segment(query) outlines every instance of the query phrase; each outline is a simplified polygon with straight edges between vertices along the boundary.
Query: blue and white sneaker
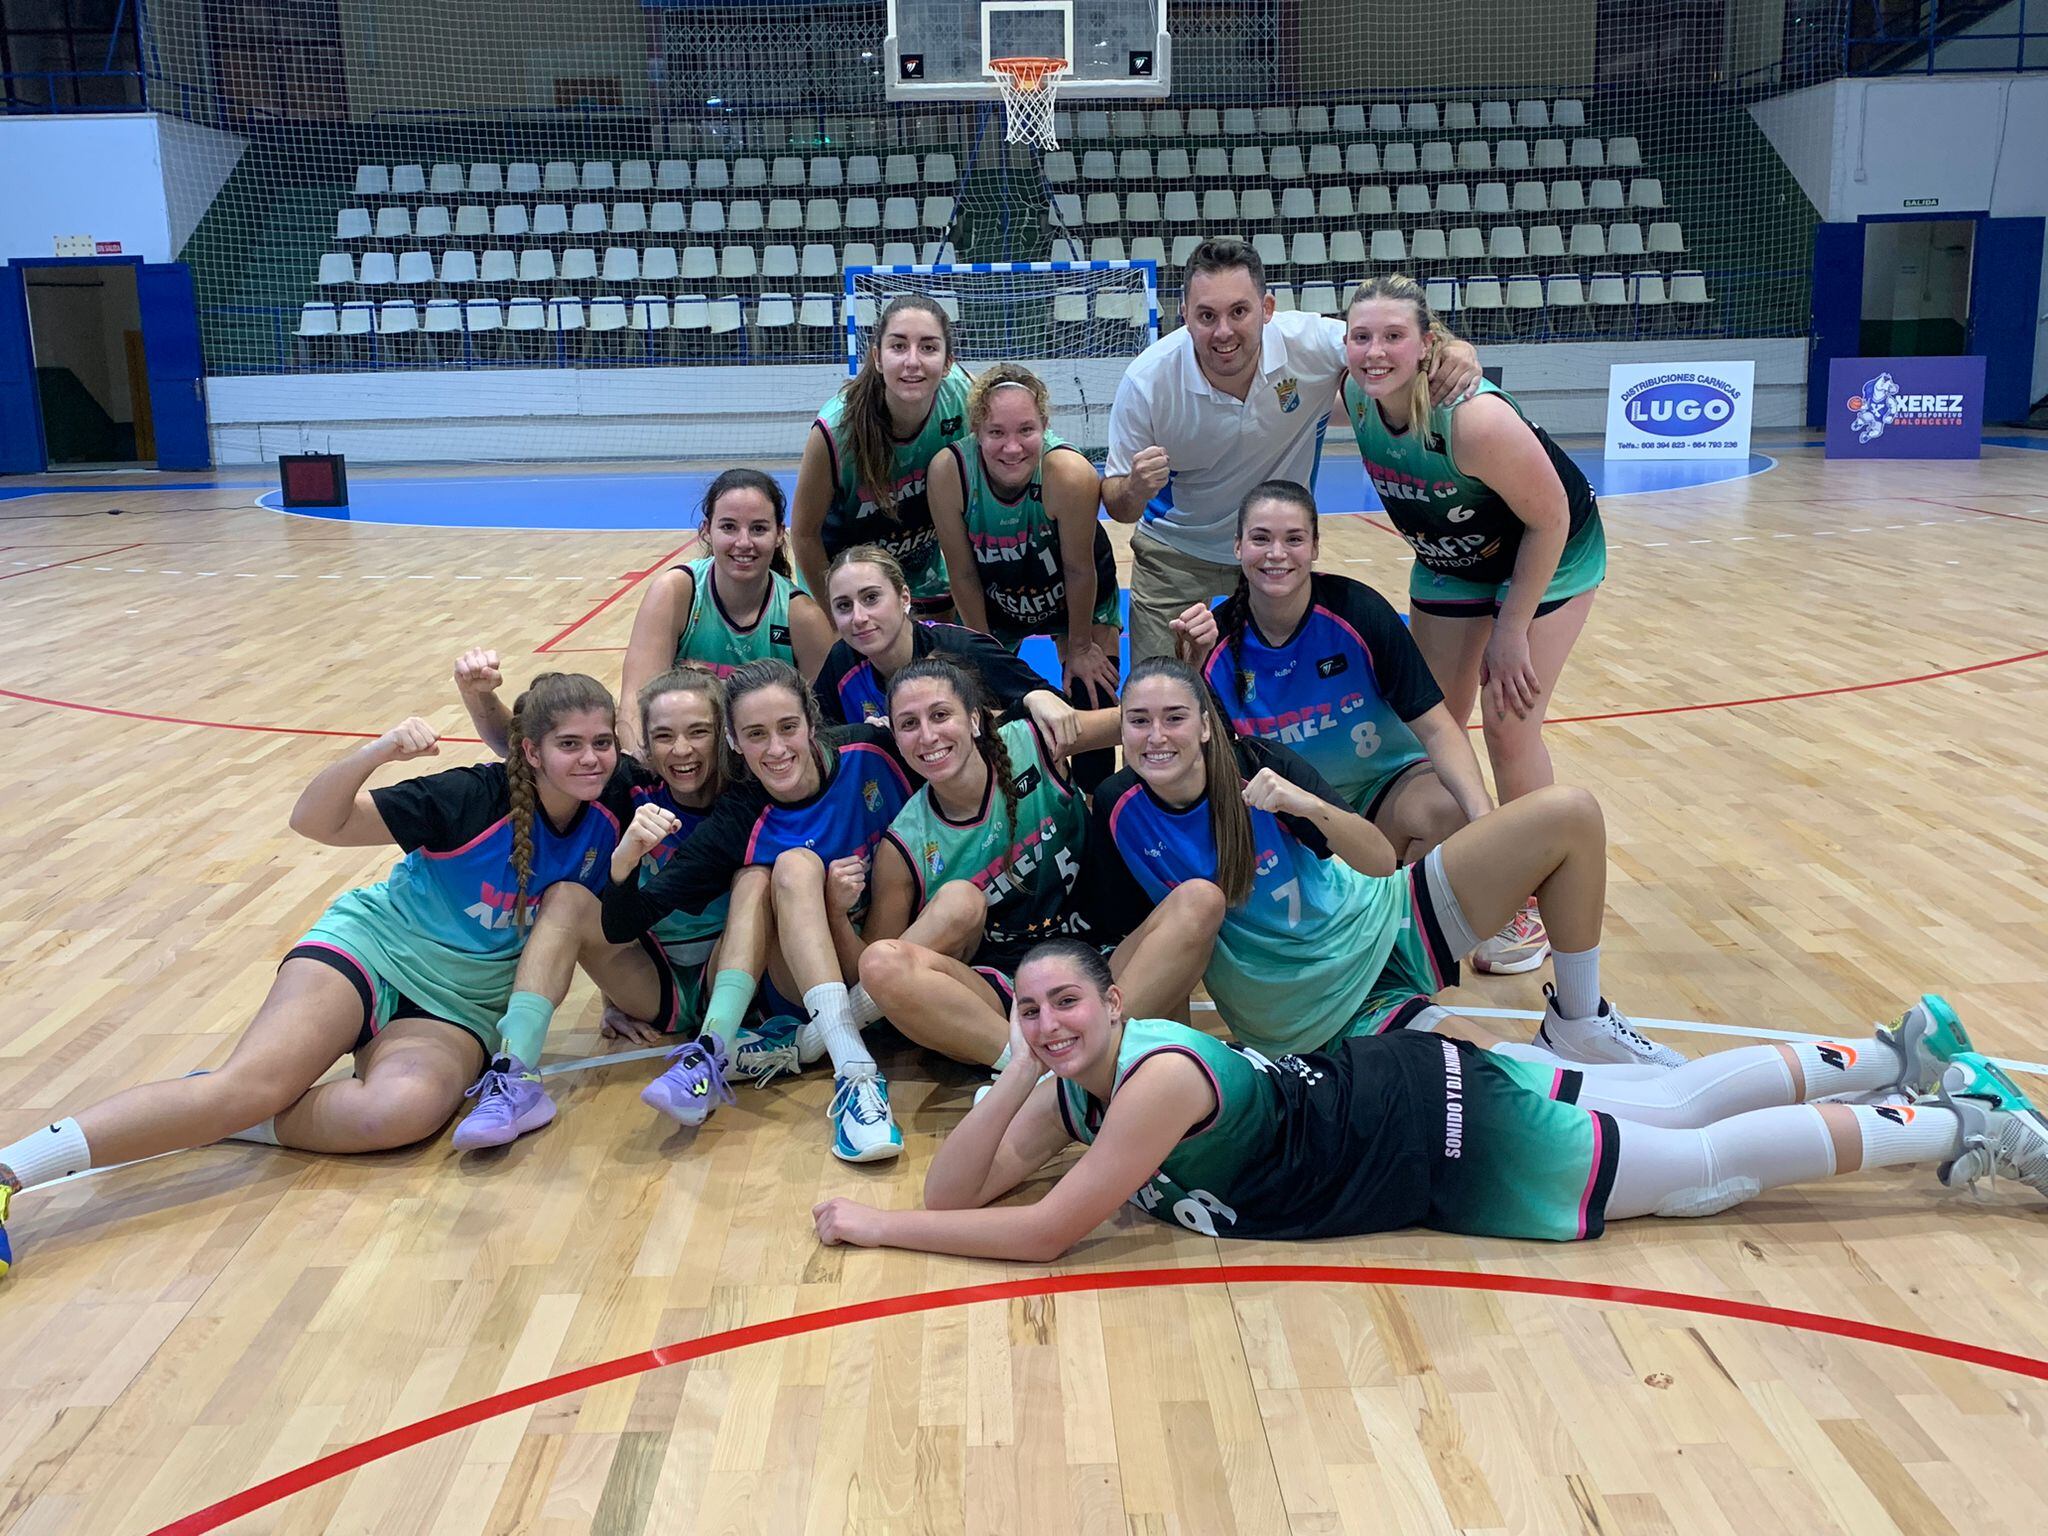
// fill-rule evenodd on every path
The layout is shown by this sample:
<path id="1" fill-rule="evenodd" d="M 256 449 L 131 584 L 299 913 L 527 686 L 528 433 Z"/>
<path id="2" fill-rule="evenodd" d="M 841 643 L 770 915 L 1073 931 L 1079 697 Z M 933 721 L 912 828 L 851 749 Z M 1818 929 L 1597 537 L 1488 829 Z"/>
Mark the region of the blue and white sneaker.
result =
<path id="1" fill-rule="evenodd" d="M 835 1094 L 828 1112 L 834 1122 L 835 1132 L 832 1151 L 838 1159 L 856 1164 L 894 1159 L 902 1150 L 902 1135 L 891 1114 L 886 1081 L 874 1067 L 840 1075 L 835 1080 Z"/>
<path id="2" fill-rule="evenodd" d="M 816 1040 L 816 1031 L 804 1029 L 804 1022 L 788 1015 L 779 1015 L 763 1021 L 758 1028 L 742 1027 L 735 1036 L 729 1075 L 763 1086 L 782 1074 L 795 1075 L 825 1055 L 822 1043 Z"/>
<path id="3" fill-rule="evenodd" d="M 1921 1103 L 1937 1104 L 1954 1112 L 1961 1122 L 1955 1154 L 1937 1169 L 1941 1183 L 1950 1187 L 2003 1177 L 2019 1181 L 2041 1195 L 2048 1195 L 2048 1119 L 2003 1071 L 1976 1052 L 1961 1052 L 1947 1066 L 1935 1093 Z"/>

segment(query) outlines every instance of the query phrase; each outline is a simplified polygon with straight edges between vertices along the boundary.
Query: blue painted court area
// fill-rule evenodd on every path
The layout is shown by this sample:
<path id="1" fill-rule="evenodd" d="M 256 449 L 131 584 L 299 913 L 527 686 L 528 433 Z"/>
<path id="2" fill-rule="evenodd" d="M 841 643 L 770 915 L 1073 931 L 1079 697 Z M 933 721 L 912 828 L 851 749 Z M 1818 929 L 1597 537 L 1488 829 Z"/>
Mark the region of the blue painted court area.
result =
<path id="1" fill-rule="evenodd" d="M 383 525 L 573 531 L 679 530 L 697 526 L 700 500 L 715 471 L 651 471 L 638 473 L 520 475 L 500 473 L 424 478 L 356 476 L 351 484 L 349 507 L 290 514 Z M 1571 454 L 1600 496 L 1612 497 L 1687 488 L 1757 475 L 1775 467 L 1775 459 L 1752 454 L 1747 461 L 1610 464 L 1591 452 Z M 1325 460 L 1318 475 L 1317 494 L 1326 516 L 1382 510 L 1358 460 L 1347 456 Z M 276 490 L 257 497 L 256 505 L 282 511 Z M 794 493 L 794 471 L 778 475 L 787 492 Z"/>

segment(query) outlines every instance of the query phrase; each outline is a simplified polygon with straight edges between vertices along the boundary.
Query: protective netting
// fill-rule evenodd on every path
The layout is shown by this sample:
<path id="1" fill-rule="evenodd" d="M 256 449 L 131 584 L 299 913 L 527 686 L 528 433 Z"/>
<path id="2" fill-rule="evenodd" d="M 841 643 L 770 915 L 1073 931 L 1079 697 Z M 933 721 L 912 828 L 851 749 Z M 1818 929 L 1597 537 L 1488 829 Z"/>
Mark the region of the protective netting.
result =
<path id="1" fill-rule="evenodd" d="M 996 361 L 1022 362 L 1044 380 L 1052 397 L 1054 430 L 1076 446 L 1092 453 L 1106 448 L 1108 409 L 1125 368 L 1157 336 L 1156 271 L 1148 264 L 1121 261 L 1097 263 L 1007 263 L 852 269 L 847 275 L 846 366 L 853 372 L 871 344 L 878 315 L 891 298 L 907 292 L 930 296 L 952 319 L 956 353 L 971 370 Z"/>
<path id="2" fill-rule="evenodd" d="M 808 385 L 746 367 L 842 363 L 846 268 L 931 262 L 1152 259 L 1162 265 L 1161 325 L 1175 324 L 1178 262 L 1203 233 L 1238 232 L 1258 242 L 1283 305 L 1332 308 L 1366 271 L 1411 270 L 1482 340 L 1654 335 L 1771 336 L 1805 333 L 1811 208 L 1743 108 L 1776 88 L 1786 31 L 1783 0 L 1704 12 L 1685 0 L 1443 0 L 1426 7 L 1320 0 L 1171 4 L 1174 95 L 1163 103 L 1063 103 L 1056 152 L 1004 144 L 1000 103 L 891 105 L 880 78 L 887 12 L 873 0 L 751 5 L 555 0 L 150 0 L 143 35 L 152 106 L 247 141 L 223 186 L 186 189 L 207 211 L 183 254 L 198 273 L 210 374 L 318 373 L 729 366 L 717 389 L 723 414 L 779 408 Z M 547 431 L 507 429 L 503 457 L 564 452 Z"/>

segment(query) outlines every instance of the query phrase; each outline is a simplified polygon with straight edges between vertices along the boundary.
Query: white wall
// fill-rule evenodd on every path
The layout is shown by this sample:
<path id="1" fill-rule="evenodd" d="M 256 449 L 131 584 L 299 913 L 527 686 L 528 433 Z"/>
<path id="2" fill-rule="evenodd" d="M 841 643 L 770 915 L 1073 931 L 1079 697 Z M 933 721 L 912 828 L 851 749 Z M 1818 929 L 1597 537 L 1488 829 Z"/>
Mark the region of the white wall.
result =
<path id="1" fill-rule="evenodd" d="M 1997 75 L 1970 78 L 1926 77 L 1835 81 L 1755 104 L 1749 110 L 1826 222 L 1852 222 L 1864 216 L 1915 211 L 1988 212 L 1999 217 L 2048 215 L 2048 76 Z"/>
<path id="2" fill-rule="evenodd" d="M 172 259 L 172 241 L 156 121 L 148 115 L 67 115 L 49 117 L 0 117 L 0 257 L 51 257 L 55 236 L 88 235 L 98 241 L 121 241 L 122 253 L 158 263 Z"/>
<path id="3" fill-rule="evenodd" d="M 740 367 L 436 371 L 217 377 L 206 381 L 216 463 L 265 463 L 284 452 L 335 451 L 366 462 L 656 458 L 731 461 L 795 458 L 817 407 L 846 380 L 843 369 L 832 364 Z M 1484 361 L 1504 369 L 1505 386 L 1553 433 L 1598 435 L 1604 428 L 1608 365 L 1616 361 L 1753 361 L 1757 364 L 1754 424 L 1759 428 L 1796 426 L 1803 416 L 1807 343 L 1783 339 L 1488 346 Z M 1052 391 L 1055 429 L 1080 444 L 1098 445 L 1106 441 L 1107 409 L 1124 362 L 1113 358 L 1085 365 L 1034 363 Z"/>
<path id="4" fill-rule="evenodd" d="M 166 117 L 141 114 L 69 115 L 0 118 L 0 257 L 52 257 L 56 235 L 88 235 L 96 241 L 120 241 L 123 254 L 158 263 L 176 259 L 246 148 L 247 140 Z"/>

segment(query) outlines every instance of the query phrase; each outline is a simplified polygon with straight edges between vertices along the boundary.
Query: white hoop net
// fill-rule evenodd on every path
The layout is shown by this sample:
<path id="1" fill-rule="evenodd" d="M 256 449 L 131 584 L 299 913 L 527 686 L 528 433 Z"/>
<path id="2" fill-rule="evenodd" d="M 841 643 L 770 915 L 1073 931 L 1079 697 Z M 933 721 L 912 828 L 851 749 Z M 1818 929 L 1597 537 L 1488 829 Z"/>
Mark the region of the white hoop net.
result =
<path id="1" fill-rule="evenodd" d="M 997 73 L 1008 113 L 1006 143 L 1035 143 L 1047 151 L 1058 148 L 1054 128 L 1054 109 L 1057 83 L 1068 73 L 1069 61 L 1039 58 L 994 59 L 989 64 Z"/>

